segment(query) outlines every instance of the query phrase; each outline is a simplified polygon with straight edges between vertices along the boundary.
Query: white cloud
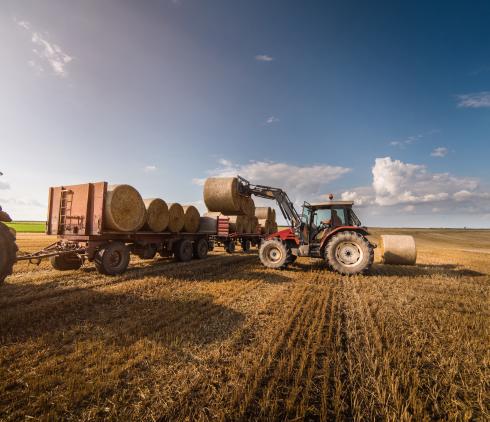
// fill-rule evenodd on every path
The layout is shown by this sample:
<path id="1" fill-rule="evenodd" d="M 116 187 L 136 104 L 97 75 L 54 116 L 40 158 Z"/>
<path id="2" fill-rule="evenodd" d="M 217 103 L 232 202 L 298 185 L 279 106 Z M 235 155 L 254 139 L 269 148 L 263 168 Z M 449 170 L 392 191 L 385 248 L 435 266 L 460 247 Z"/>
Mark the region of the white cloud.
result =
<path id="1" fill-rule="evenodd" d="M 419 134 L 418 135 L 410 136 L 404 139 L 400 140 L 396 140 L 390 141 L 389 145 L 394 147 L 405 148 L 405 147 L 414 143 L 420 139 L 425 135 Z"/>
<path id="2" fill-rule="evenodd" d="M 43 62 L 47 63 L 51 68 L 56 76 L 66 77 L 68 74 L 66 67 L 73 59 L 73 57 L 63 51 L 59 45 L 47 40 L 47 35 L 43 33 L 31 30 L 31 24 L 26 21 L 19 21 L 14 19 L 17 25 L 31 33 L 31 41 L 36 47 L 32 51 L 40 61 L 36 60 L 29 60 L 28 65 L 33 68 L 39 73 L 44 71 Z"/>
<path id="3" fill-rule="evenodd" d="M 157 167 L 153 165 L 148 165 L 144 167 L 144 172 L 147 173 L 151 173 L 156 171 L 157 169 Z"/>
<path id="4" fill-rule="evenodd" d="M 448 149 L 445 147 L 437 147 L 431 152 L 431 156 L 436 157 L 445 157 L 448 153 Z"/>
<path id="5" fill-rule="evenodd" d="M 271 56 L 266 54 L 255 55 L 255 60 L 263 62 L 271 62 L 275 60 L 274 57 Z"/>
<path id="6" fill-rule="evenodd" d="M 268 124 L 278 123 L 280 120 L 280 119 L 273 116 L 269 116 L 271 117 L 268 117 L 265 123 Z"/>
<path id="7" fill-rule="evenodd" d="M 405 163 L 399 160 L 394 160 L 390 157 L 376 158 L 372 171 L 373 177 L 372 185 L 351 189 L 342 193 L 342 199 L 355 201 L 359 206 L 366 206 L 373 209 L 390 207 L 403 212 L 440 212 L 453 213 L 457 212 L 466 213 L 476 213 L 490 210 L 490 193 L 480 189 L 478 179 L 467 177 L 459 177 L 446 173 L 431 173 L 425 165 Z"/>
<path id="8" fill-rule="evenodd" d="M 319 200 L 321 196 L 329 191 L 328 185 L 352 170 L 348 168 L 323 164 L 307 166 L 300 166 L 286 163 L 269 161 L 251 161 L 245 164 L 241 164 L 233 163 L 227 160 L 220 160 L 221 167 L 208 172 L 209 176 L 226 177 L 239 175 L 246 178 L 252 183 L 282 188 L 287 192 L 291 199 L 300 203 L 304 200 Z M 205 179 L 193 179 L 194 183 L 200 185 L 204 184 Z"/>
<path id="9" fill-rule="evenodd" d="M 465 108 L 475 108 L 490 107 L 490 91 L 482 91 L 482 92 L 460 95 L 458 95 L 458 107 Z"/>

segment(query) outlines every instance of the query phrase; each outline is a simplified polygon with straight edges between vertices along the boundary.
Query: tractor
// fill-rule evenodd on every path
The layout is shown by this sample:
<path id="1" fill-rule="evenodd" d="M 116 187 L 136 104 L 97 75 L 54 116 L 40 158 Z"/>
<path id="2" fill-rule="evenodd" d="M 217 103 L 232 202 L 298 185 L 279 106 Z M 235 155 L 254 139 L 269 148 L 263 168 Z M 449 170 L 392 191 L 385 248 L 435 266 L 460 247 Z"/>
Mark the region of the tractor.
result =
<path id="1" fill-rule="evenodd" d="M 238 175 L 239 183 L 239 192 L 244 195 L 252 195 L 276 201 L 284 217 L 291 227 L 269 235 L 261 244 L 259 250 L 259 257 L 264 266 L 275 269 L 283 269 L 300 257 L 310 257 L 324 259 L 330 269 L 344 275 L 351 275 L 364 273 L 369 270 L 373 262 L 375 245 L 369 241 L 367 228 L 362 226 L 353 209 L 353 201 L 334 201 L 332 195 L 328 196 L 331 201 L 311 204 L 304 202 L 301 216 L 296 210 L 293 203 L 282 189 L 268 186 L 254 185 Z"/>

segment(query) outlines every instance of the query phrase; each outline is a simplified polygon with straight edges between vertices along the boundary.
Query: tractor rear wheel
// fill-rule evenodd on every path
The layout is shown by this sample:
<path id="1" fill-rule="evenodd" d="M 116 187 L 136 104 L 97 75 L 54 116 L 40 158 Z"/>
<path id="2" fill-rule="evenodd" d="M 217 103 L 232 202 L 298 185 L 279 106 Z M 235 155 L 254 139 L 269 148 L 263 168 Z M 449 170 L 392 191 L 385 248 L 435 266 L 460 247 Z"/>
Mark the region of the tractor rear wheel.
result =
<path id="1" fill-rule="evenodd" d="M 8 227 L 1 223 L 0 224 L 0 285 L 8 275 L 12 274 L 12 270 L 13 266 L 16 261 L 16 254 L 18 249 L 15 241 L 15 237 Z"/>
<path id="2" fill-rule="evenodd" d="M 276 269 L 280 269 L 285 268 L 288 263 L 288 259 L 290 255 L 288 249 L 284 243 L 279 240 L 267 240 L 262 243 L 259 250 L 259 257 L 263 265 L 269 268 Z"/>
<path id="3" fill-rule="evenodd" d="M 66 255 L 53 256 L 49 259 L 53 268 L 59 271 L 78 270 L 83 264 L 83 260 L 79 255 L 75 254 L 64 254 Z"/>
<path id="4" fill-rule="evenodd" d="M 130 255 L 130 250 L 123 242 L 110 242 L 100 247 L 100 248 L 95 255 L 94 260 L 95 266 L 99 273 L 107 275 L 118 275 L 124 273 L 129 265 Z"/>
<path id="5" fill-rule="evenodd" d="M 373 262 L 374 256 L 374 251 L 369 241 L 359 233 L 350 231 L 343 231 L 333 236 L 328 243 L 325 252 L 325 258 L 330 268 L 342 275 L 352 275 L 364 273 L 369 270 Z"/>

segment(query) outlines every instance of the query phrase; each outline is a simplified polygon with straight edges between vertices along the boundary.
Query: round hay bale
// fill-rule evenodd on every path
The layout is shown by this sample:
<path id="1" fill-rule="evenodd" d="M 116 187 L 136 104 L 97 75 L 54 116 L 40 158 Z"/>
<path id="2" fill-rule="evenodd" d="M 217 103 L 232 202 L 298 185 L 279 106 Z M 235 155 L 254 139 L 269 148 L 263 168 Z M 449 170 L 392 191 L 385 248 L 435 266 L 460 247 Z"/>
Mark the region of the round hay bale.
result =
<path id="1" fill-rule="evenodd" d="M 244 233 L 245 223 L 244 216 L 240 215 L 231 215 L 233 216 L 229 216 L 230 232 L 234 232 L 240 234 Z"/>
<path id="2" fill-rule="evenodd" d="M 144 203 L 146 208 L 147 218 L 147 222 L 146 224 L 151 231 L 156 232 L 160 232 L 164 231 L 167 227 L 169 222 L 169 212 L 168 207 L 165 201 L 159 198 L 152 198 L 150 199 L 144 199 Z"/>
<path id="3" fill-rule="evenodd" d="M 217 232 L 217 216 L 215 217 L 211 217 L 206 215 L 201 217 L 200 218 L 200 223 L 199 232 L 202 233 L 211 233 L 216 234 Z"/>
<path id="4" fill-rule="evenodd" d="M 183 207 L 178 203 L 168 203 L 169 214 L 169 218 L 168 231 L 175 233 L 182 231 L 185 223 L 185 215 Z"/>
<path id="5" fill-rule="evenodd" d="M 112 185 L 108 186 L 104 205 L 104 225 L 106 229 L 124 232 L 131 232 L 140 230 L 144 225 L 146 221 L 146 208 L 142 198 L 138 191 L 134 187 L 124 184 L 122 185 Z"/>
<path id="6" fill-rule="evenodd" d="M 262 235 L 263 234 L 269 234 L 270 230 L 270 224 L 269 220 L 265 219 L 259 219 L 259 223 Z"/>
<path id="7" fill-rule="evenodd" d="M 273 215 L 271 207 L 256 207 L 255 210 L 255 216 L 259 219 L 265 219 L 273 221 Z"/>
<path id="8" fill-rule="evenodd" d="M 238 192 L 238 179 L 233 177 L 227 178 L 209 178 L 205 181 L 203 195 L 205 204 L 209 211 L 222 212 L 226 214 L 237 215 L 243 213 L 241 206 L 242 204 L 241 197 Z"/>
<path id="9" fill-rule="evenodd" d="M 195 206 L 190 205 L 183 207 L 184 213 L 184 232 L 195 233 L 199 230 L 200 218 L 200 214 Z"/>
<path id="10" fill-rule="evenodd" d="M 251 197 L 247 196 L 242 196 L 241 199 L 241 208 L 243 213 L 248 216 L 254 216 L 255 214 L 255 205 L 254 201 Z"/>
<path id="11" fill-rule="evenodd" d="M 258 218 L 254 216 L 255 217 L 251 217 L 251 222 L 252 226 L 251 229 L 251 233 L 257 233 L 259 228 L 259 220 Z"/>
<path id="12" fill-rule="evenodd" d="M 384 264 L 399 265 L 415 265 L 417 256 L 417 251 L 415 241 L 413 237 L 408 235 L 381 235 L 381 241 L 380 248 L 382 256 L 382 261 Z"/>

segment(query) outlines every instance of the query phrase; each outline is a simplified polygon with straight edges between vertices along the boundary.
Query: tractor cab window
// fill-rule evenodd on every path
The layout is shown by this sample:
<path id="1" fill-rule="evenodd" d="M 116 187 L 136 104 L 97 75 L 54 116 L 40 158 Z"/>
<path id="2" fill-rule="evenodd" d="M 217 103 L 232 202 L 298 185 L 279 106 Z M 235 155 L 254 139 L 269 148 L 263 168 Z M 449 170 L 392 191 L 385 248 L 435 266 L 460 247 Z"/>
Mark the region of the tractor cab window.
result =
<path id="1" fill-rule="evenodd" d="M 329 227 L 334 227 L 341 226 L 346 224 L 345 212 L 345 208 L 334 208 L 330 209 L 322 209 L 316 210 L 314 215 L 313 224 L 318 228 L 322 223 L 331 226 Z"/>

